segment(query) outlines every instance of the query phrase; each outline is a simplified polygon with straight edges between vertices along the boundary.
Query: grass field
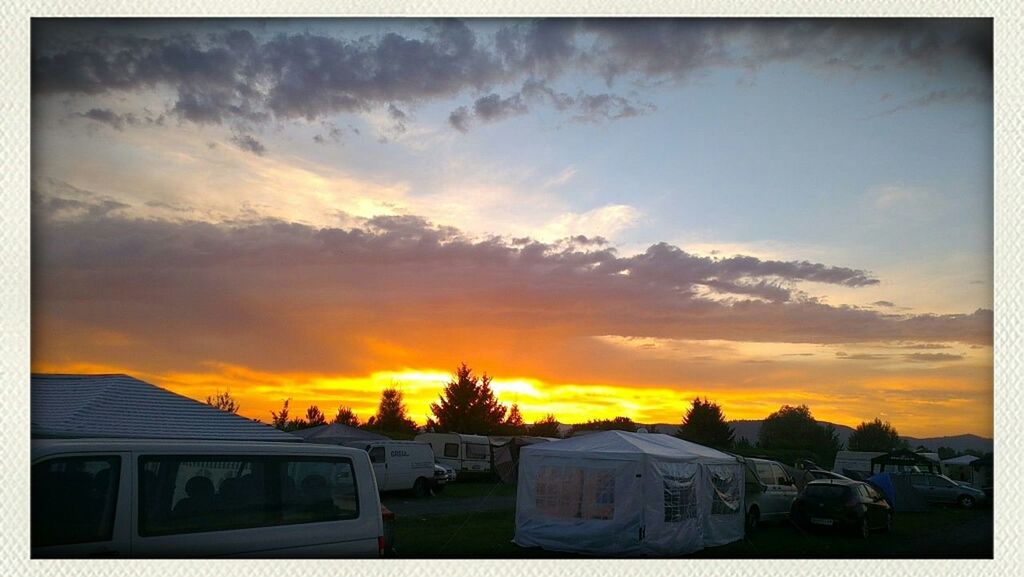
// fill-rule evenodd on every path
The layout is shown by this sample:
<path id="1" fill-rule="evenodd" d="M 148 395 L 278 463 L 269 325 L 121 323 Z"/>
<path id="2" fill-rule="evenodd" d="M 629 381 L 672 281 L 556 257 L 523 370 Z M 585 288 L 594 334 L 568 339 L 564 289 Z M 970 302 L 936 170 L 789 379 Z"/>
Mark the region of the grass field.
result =
<path id="1" fill-rule="evenodd" d="M 905 513 L 898 515 L 892 532 L 888 534 L 873 534 L 867 541 L 843 534 L 806 532 L 788 523 L 766 524 L 755 533 L 738 542 L 701 551 L 691 556 L 698 558 L 984 558 L 992 556 L 992 513 L 990 509 L 967 511 L 949 508 L 936 508 L 926 513 Z M 464 514 L 419 515 L 396 519 L 396 548 L 400 558 L 572 558 L 576 555 L 522 548 L 510 542 L 514 534 L 514 510 L 504 509 Z M 470 498 L 494 491 L 515 491 L 512 487 L 457 483 L 449 487 L 454 495 Z"/>

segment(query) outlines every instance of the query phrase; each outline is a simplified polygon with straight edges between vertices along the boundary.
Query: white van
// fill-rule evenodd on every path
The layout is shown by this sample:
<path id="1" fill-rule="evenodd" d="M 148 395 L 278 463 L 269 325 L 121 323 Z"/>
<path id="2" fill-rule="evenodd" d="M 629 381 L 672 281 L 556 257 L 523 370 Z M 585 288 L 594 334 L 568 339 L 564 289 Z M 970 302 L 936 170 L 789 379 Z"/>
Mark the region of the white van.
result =
<path id="1" fill-rule="evenodd" d="M 343 447 L 299 443 L 174 440 L 71 439 L 32 441 L 31 478 L 31 556 L 67 558 L 108 557 L 164 558 L 171 557 L 374 557 L 383 555 L 384 535 L 380 501 L 369 458 L 365 452 Z"/>
<path id="2" fill-rule="evenodd" d="M 485 436 L 450 433 L 424 433 L 416 436 L 414 440 L 431 444 L 437 462 L 452 468 L 458 473 L 485 473 L 491 470 L 490 440 Z"/>
<path id="3" fill-rule="evenodd" d="M 434 482 L 435 473 L 433 452 L 430 443 L 411 441 L 389 441 L 356 441 L 344 443 L 347 446 L 365 450 L 369 456 L 379 491 L 413 490 L 418 498 L 429 495 Z"/>

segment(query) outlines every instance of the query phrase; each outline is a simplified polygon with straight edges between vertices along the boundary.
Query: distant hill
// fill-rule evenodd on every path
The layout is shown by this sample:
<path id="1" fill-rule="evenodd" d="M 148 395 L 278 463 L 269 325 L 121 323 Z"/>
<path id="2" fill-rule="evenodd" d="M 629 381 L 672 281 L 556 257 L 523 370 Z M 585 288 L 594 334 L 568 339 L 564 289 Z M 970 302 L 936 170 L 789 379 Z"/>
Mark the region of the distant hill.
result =
<path id="1" fill-rule="evenodd" d="M 993 451 L 993 439 L 970 434 L 961 435 L 923 438 L 903 436 L 913 450 L 922 445 L 935 452 L 939 447 L 948 447 L 960 452 L 970 449 L 985 453 Z M 756 443 L 763 420 L 736 420 L 728 422 L 734 431 L 734 439 L 738 440 L 744 437 L 752 443 Z M 679 424 L 656 424 L 648 427 L 651 431 L 667 434 L 673 434 L 678 430 Z M 838 433 L 839 439 L 845 446 L 854 429 L 845 425 L 832 423 Z"/>
<path id="2" fill-rule="evenodd" d="M 993 439 L 978 436 L 971 434 L 965 434 L 961 435 L 925 438 L 903 437 L 908 443 L 912 449 L 916 449 L 918 446 L 922 445 L 935 452 L 939 447 L 947 447 L 962 452 L 969 449 L 986 453 L 992 452 L 994 443 Z"/>

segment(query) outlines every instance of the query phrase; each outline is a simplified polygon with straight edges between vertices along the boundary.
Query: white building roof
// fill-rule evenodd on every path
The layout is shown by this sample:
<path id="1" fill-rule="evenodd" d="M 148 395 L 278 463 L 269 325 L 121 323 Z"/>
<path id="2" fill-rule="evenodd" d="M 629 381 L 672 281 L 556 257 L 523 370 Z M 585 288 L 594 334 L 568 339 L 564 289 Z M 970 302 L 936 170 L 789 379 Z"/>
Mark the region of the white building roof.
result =
<path id="1" fill-rule="evenodd" d="M 151 439 L 197 439 L 263 441 L 300 441 L 298 437 L 238 415 L 221 411 L 211 406 L 126 375 L 79 375 L 33 374 L 31 378 L 31 430 L 34 437 L 82 438 L 87 437 Z"/>

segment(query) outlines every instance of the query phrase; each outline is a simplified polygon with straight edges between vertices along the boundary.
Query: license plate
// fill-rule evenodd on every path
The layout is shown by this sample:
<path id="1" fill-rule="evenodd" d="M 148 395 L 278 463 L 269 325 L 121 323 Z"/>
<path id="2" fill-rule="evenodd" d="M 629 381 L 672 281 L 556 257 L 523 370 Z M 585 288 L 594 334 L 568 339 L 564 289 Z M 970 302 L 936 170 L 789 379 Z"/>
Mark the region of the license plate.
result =
<path id="1" fill-rule="evenodd" d="M 819 518 L 811 518 L 811 523 L 814 524 L 826 526 L 832 526 L 834 522 L 833 519 Z"/>

